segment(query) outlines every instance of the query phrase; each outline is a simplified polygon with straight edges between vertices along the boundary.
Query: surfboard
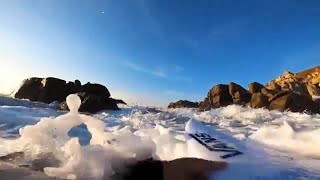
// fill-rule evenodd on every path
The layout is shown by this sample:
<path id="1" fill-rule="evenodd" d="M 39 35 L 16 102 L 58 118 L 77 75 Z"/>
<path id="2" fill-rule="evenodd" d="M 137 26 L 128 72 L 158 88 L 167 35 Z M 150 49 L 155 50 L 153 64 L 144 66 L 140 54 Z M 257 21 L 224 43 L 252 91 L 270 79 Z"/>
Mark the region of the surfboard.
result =
<path id="1" fill-rule="evenodd" d="M 268 157 L 267 153 L 258 145 L 252 142 L 242 141 L 235 138 L 218 130 L 213 126 L 208 126 L 201 122 L 190 118 L 185 127 L 185 136 L 188 146 L 189 156 L 199 158 L 215 161 L 226 161 L 228 165 L 227 169 L 213 173 L 209 175 L 211 179 L 219 180 L 220 179 L 226 180 L 230 179 L 253 179 L 251 180 L 260 179 L 290 179 L 283 172 L 278 164 L 272 163 Z"/>

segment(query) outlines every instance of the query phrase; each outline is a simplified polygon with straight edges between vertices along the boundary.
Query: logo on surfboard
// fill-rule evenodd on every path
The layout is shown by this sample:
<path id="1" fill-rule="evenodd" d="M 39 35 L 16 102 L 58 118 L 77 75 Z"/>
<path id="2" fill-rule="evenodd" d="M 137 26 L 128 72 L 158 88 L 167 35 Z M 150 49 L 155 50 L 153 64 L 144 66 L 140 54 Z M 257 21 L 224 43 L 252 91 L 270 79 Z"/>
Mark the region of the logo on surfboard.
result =
<path id="1" fill-rule="evenodd" d="M 237 150 L 232 147 L 230 147 L 215 138 L 211 137 L 209 134 L 203 133 L 197 133 L 193 134 L 189 134 L 189 136 L 196 140 L 198 142 L 202 145 L 206 147 L 209 151 L 221 152 L 225 152 L 227 154 L 220 156 L 222 159 L 226 159 L 232 157 L 243 154 L 243 153 Z"/>

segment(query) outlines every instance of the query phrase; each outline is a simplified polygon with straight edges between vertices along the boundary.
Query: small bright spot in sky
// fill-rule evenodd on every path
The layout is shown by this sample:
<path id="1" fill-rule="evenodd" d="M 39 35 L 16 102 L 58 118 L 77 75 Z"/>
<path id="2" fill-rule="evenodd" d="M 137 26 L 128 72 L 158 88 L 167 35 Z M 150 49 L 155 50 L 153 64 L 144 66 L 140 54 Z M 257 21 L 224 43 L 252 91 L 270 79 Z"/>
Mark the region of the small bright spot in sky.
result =
<path id="1" fill-rule="evenodd" d="M 106 12 L 102 11 L 101 13 L 104 14 Z"/>

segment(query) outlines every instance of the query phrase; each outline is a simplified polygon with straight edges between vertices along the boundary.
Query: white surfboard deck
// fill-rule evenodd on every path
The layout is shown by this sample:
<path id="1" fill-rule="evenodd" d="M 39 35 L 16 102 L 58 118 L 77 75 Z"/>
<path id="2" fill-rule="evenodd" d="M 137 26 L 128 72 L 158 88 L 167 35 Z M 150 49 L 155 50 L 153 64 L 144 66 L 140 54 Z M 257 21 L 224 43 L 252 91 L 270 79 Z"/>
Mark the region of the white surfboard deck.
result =
<path id="1" fill-rule="evenodd" d="M 217 180 L 221 179 L 225 180 L 238 179 L 253 179 L 251 180 L 260 179 L 289 179 L 281 173 L 281 167 L 275 164 L 272 164 L 266 153 L 258 146 L 251 142 L 240 141 L 228 135 L 218 131 L 213 126 L 209 127 L 199 121 L 193 120 L 191 119 L 186 125 L 185 130 L 186 134 L 185 134 L 188 146 L 189 154 L 193 157 L 216 161 L 224 161 L 228 162 L 228 167 L 224 170 L 215 172 L 210 175 L 211 179 Z"/>

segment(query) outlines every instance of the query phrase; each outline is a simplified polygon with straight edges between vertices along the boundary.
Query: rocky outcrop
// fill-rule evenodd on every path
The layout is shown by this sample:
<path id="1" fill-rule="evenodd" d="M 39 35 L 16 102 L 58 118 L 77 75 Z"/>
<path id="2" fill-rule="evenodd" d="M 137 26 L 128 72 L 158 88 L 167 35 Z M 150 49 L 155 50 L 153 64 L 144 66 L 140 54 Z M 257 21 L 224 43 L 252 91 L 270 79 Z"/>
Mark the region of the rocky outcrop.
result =
<path id="1" fill-rule="evenodd" d="M 253 108 L 267 108 L 271 110 L 301 112 L 320 113 L 320 91 L 320 66 L 312 68 L 298 73 L 294 73 L 287 71 L 283 74 L 267 83 L 265 86 L 257 82 L 250 83 L 247 90 L 237 84 L 232 82 L 227 85 L 225 84 L 219 84 L 212 87 L 203 101 L 199 102 L 199 108 L 204 110 L 221 107 L 233 104 L 247 105 Z"/>
<path id="2" fill-rule="evenodd" d="M 171 102 L 168 106 L 168 108 L 197 108 L 199 106 L 198 103 L 185 100 L 182 100 L 172 103 Z"/>
<path id="3" fill-rule="evenodd" d="M 24 80 L 22 85 L 15 95 L 15 98 L 22 99 L 29 99 L 30 101 L 34 101 L 47 103 L 51 103 L 56 101 L 59 102 L 59 108 L 62 110 L 69 110 L 65 102 L 66 97 L 70 94 L 77 93 L 80 97 L 82 101 L 79 111 L 82 112 L 94 113 L 103 110 L 117 110 L 120 108 L 116 105 L 120 103 L 125 104 L 122 100 L 112 99 L 109 90 L 104 86 L 100 84 L 87 83 L 81 86 L 81 83 L 78 79 L 74 82 L 67 82 L 63 80 L 56 78 L 48 77 L 50 78 L 31 78 Z"/>

